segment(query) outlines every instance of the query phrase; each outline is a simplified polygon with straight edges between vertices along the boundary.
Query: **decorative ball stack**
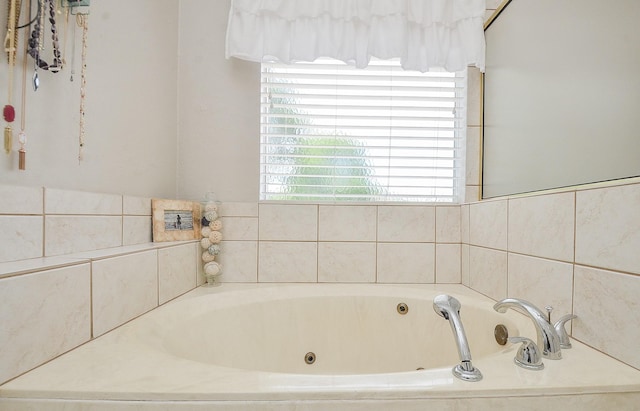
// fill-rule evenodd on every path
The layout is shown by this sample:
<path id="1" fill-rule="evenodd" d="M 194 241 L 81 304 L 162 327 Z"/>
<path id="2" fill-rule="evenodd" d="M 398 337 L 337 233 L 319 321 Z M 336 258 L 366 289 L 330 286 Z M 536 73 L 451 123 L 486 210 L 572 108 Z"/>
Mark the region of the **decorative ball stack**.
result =
<path id="1" fill-rule="evenodd" d="M 202 255 L 202 260 L 204 264 L 204 274 L 208 285 L 213 285 L 217 283 L 217 277 L 222 274 L 222 265 L 216 259 L 221 250 L 220 245 L 222 238 L 222 234 L 220 231 L 222 227 L 222 223 L 219 219 L 218 210 L 218 204 L 214 201 L 208 201 L 204 204 L 201 233 L 202 238 L 200 243 L 203 250 Z"/>

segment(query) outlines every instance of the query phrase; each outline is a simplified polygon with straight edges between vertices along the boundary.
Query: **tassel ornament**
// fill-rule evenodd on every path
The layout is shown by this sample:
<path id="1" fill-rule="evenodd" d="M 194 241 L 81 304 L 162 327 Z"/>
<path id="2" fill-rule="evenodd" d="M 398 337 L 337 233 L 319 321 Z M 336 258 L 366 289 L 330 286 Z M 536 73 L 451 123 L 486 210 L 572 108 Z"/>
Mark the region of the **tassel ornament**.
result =
<path id="1" fill-rule="evenodd" d="M 11 126 L 6 126 L 4 130 L 4 146 L 6 154 L 10 154 L 11 150 L 12 150 L 13 140 L 13 131 Z"/>
<path id="2" fill-rule="evenodd" d="M 23 170 L 22 171 L 26 170 L 26 152 L 24 148 L 20 148 L 18 152 L 19 156 L 19 170 Z"/>
<path id="3" fill-rule="evenodd" d="M 25 133 L 24 132 L 20 132 L 18 136 L 18 140 L 20 144 L 20 149 L 18 150 L 19 158 L 18 165 L 19 170 L 26 170 L 26 154 L 25 145 L 27 141 L 27 138 Z"/>

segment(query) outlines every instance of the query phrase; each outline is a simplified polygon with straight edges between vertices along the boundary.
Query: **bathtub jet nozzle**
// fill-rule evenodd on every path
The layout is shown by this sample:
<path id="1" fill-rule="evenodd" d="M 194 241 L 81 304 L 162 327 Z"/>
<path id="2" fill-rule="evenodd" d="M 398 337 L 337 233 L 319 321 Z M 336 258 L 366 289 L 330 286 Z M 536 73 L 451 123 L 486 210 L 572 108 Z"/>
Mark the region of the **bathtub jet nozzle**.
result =
<path id="1" fill-rule="evenodd" d="M 434 311 L 439 315 L 449 321 L 456 342 L 461 363 L 455 366 L 452 370 L 453 375 L 461 380 L 473 382 L 482 380 L 482 375 L 480 371 L 472 365 L 470 349 L 468 343 L 462 322 L 460 318 L 460 311 L 461 305 L 459 301 L 450 295 L 443 294 L 435 297 L 433 303 Z"/>

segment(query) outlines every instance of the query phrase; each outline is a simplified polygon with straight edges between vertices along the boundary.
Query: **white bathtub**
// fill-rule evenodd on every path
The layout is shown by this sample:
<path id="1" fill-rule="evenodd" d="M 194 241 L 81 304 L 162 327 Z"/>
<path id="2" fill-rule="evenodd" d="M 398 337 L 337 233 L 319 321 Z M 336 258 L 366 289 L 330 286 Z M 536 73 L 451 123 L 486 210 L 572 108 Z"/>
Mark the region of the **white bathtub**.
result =
<path id="1" fill-rule="evenodd" d="M 517 346 L 499 346 L 492 335 L 496 324 L 506 324 L 511 335 L 536 336 L 530 320 L 512 310 L 502 315 L 491 309 L 494 302 L 461 286 L 407 285 L 297 284 L 224 284 L 219 287 L 201 287 L 0 387 L 0 410 L 25 410 L 219 410 L 421 410 L 431 406 L 441 409 L 503 409 L 517 407 L 528 411 L 555 406 L 579 410 L 610 408 L 633 410 L 640 404 L 640 372 L 574 341 L 574 349 L 564 350 L 562 361 L 545 360 L 544 371 L 526 371 L 512 363 Z M 462 304 L 461 314 L 475 364 L 485 376 L 481 382 L 465 382 L 454 378 L 450 370 L 459 360 L 449 323 L 435 314 L 431 306 L 434 296 L 441 293 L 453 294 Z M 408 306 L 407 315 L 400 315 L 395 307 L 402 302 Z M 308 352 L 316 356 L 312 365 L 305 362 Z"/>

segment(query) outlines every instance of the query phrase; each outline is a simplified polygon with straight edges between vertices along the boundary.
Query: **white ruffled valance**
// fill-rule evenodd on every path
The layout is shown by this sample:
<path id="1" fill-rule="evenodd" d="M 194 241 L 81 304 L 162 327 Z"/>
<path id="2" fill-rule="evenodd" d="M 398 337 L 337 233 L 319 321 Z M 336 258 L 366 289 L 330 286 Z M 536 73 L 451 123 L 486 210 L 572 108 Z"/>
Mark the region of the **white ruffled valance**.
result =
<path id="1" fill-rule="evenodd" d="M 373 56 L 382 59 L 400 58 L 403 68 L 425 72 L 432 68 L 443 68 L 449 71 L 458 71 L 471 64 L 484 71 L 485 53 L 484 24 L 485 0 L 232 0 L 227 35 L 226 56 L 259 62 L 266 61 L 277 61 L 288 63 L 299 61 L 313 61 L 320 57 L 330 57 L 361 68 L 366 67 Z"/>

